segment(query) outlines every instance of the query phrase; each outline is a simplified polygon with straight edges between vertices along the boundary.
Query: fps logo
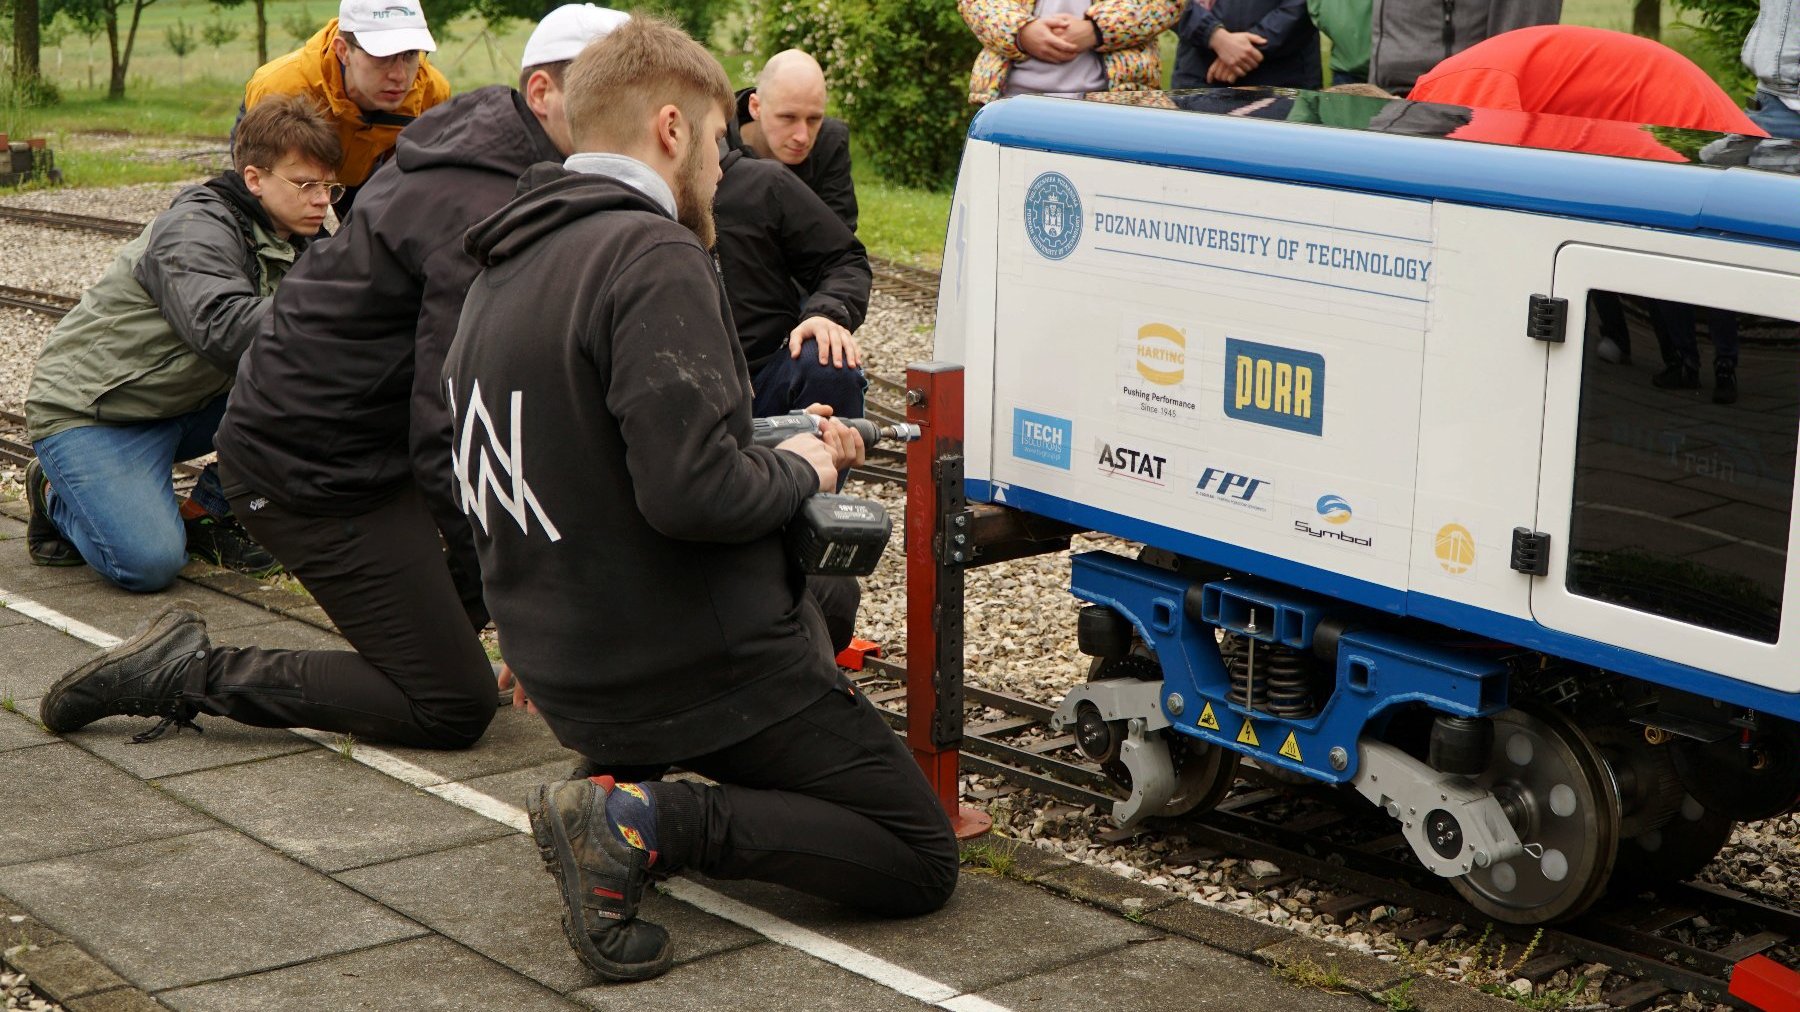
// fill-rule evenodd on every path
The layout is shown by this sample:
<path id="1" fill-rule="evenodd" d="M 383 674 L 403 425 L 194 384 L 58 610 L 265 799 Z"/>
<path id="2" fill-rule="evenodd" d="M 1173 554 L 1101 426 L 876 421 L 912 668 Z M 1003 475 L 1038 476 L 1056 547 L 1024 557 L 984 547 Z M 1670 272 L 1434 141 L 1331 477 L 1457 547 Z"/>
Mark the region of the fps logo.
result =
<path id="1" fill-rule="evenodd" d="M 1072 424 L 1068 419 L 1015 408 L 1013 415 L 1013 456 L 1018 459 L 1069 470 L 1071 462 Z"/>
<path id="2" fill-rule="evenodd" d="M 1057 172 L 1044 172 L 1029 185 L 1025 199 L 1024 216 L 1026 232 L 1034 248 L 1046 259 L 1061 260 L 1070 255 L 1078 245 L 1082 224 L 1082 210 L 1079 195 L 1069 179 Z"/>
<path id="3" fill-rule="evenodd" d="M 1226 345 L 1224 387 L 1224 411 L 1228 417 L 1315 436 L 1322 434 L 1326 362 L 1319 354 L 1227 338 Z"/>
<path id="4" fill-rule="evenodd" d="M 1269 512 L 1266 498 L 1262 501 L 1257 500 L 1257 495 L 1271 483 L 1267 480 L 1227 471 L 1209 466 L 1202 472 L 1194 489 L 1195 495 L 1265 515 Z"/>

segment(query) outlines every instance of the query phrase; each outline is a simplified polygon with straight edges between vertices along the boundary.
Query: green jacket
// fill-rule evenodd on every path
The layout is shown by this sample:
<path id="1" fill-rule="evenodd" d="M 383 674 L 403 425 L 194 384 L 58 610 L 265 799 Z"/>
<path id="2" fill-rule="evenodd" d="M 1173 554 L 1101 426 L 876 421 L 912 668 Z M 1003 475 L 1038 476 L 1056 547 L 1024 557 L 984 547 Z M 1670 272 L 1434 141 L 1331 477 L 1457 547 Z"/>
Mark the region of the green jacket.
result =
<path id="1" fill-rule="evenodd" d="M 1314 23 L 1331 40 L 1330 70 L 1366 79 L 1371 52 L 1372 10 L 1374 0 L 1308 0 L 1308 9 Z"/>
<path id="2" fill-rule="evenodd" d="M 39 353 L 25 404 L 31 441 L 84 425 L 137 423 L 172 418 L 198 410 L 231 387 L 240 355 L 269 319 L 270 295 L 305 245 L 278 239 L 268 217 L 237 175 L 230 173 L 185 191 L 136 238 L 123 247 L 100 279 L 56 326 Z"/>

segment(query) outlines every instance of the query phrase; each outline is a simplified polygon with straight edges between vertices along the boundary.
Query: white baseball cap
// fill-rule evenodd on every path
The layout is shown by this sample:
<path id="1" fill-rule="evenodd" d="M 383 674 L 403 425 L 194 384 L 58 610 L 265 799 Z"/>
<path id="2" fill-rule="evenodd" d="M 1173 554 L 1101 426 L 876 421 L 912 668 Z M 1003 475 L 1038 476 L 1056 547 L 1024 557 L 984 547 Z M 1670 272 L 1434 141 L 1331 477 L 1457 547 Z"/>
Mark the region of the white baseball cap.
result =
<path id="1" fill-rule="evenodd" d="M 605 36 L 629 19 L 630 14 L 589 3 L 563 5 L 550 12 L 539 23 L 526 43 L 521 65 L 523 69 L 546 64 L 572 60 L 589 44 Z"/>
<path id="2" fill-rule="evenodd" d="M 427 27 L 426 20 L 417 0 L 344 0 L 340 3 L 338 30 L 354 34 L 358 46 L 374 57 L 386 57 L 409 51 L 435 52 L 437 46 Z"/>

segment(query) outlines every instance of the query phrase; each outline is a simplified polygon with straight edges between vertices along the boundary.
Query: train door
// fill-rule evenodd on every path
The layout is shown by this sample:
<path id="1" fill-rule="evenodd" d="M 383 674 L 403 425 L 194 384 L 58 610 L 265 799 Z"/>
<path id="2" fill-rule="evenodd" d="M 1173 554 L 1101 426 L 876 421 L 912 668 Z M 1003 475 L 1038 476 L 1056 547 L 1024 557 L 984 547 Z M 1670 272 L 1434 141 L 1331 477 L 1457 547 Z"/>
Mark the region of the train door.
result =
<path id="1" fill-rule="evenodd" d="M 1533 618 L 1551 628 L 1784 691 L 1800 691 L 1800 570 L 1795 525 L 1796 449 L 1800 412 L 1800 276 L 1572 243 L 1556 257 L 1553 294 L 1568 301 L 1566 342 L 1549 346 L 1543 447 L 1536 530 L 1549 536 L 1548 572 L 1531 587 Z"/>

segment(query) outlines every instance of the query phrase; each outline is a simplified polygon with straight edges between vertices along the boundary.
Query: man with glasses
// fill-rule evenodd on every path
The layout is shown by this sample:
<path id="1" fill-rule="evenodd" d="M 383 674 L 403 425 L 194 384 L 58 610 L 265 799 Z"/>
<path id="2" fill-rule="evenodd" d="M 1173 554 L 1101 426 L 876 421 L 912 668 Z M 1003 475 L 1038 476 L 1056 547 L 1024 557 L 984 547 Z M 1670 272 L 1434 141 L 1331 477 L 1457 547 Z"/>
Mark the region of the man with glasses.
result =
<path id="1" fill-rule="evenodd" d="M 54 329 L 36 359 L 26 404 L 28 427 L 38 458 L 28 469 L 28 554 L 36 565 L 90 565 L 105 578 L 128 591 L 152 592 L 171 584 L 191 553 L 247 571 L 267 572 L 275 561 L 233 522 L 213 467 L 206 468 L 191 497 L 178 505 L 171 482 L 172 464 L 211 452 L 239 358 L 270 317 L 271 294 L 324 220 L 341 151 L 335 132 L 305 97 L 280 97 L 260 105 L 241 122 L 232 152 L 237 169 L 184 192 L 118 255 L 97 284 Z"/>
<path id="2" fill-rule="evenodd" d="M 392 152 L 399 132 L 421 114 L 450 96 L 448 80 L 423 57 L 437 48 L 417 0 L 342 0 L 339 15 L 297 50 L 276 59 L 258 69 L 247 84 L 243 107 L 247 111 L 271 95 L 302 94 L 310 96 L 335 126 L 344 154 L 334 174 L 352 192 L 336 206 L 339 218 L 346 216 L 356 191 Z"/>

